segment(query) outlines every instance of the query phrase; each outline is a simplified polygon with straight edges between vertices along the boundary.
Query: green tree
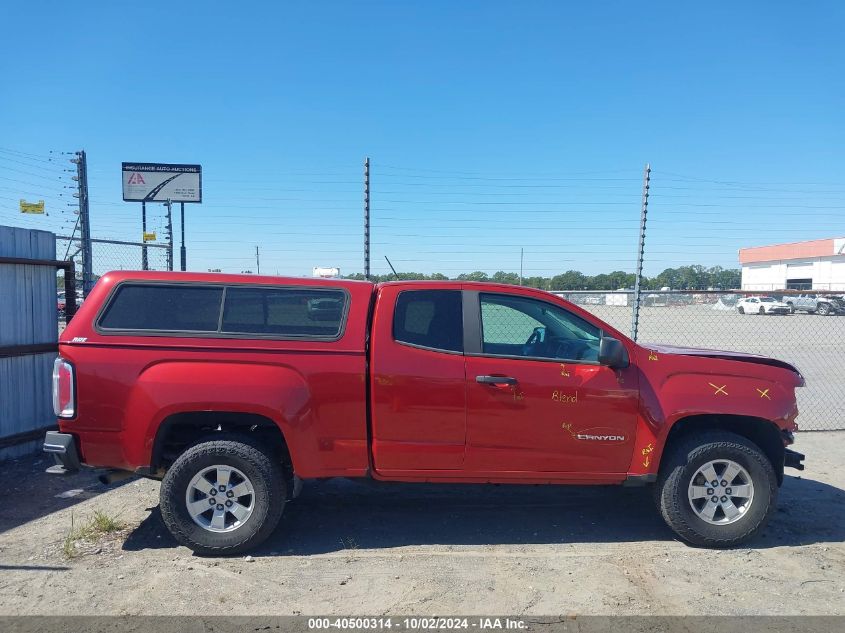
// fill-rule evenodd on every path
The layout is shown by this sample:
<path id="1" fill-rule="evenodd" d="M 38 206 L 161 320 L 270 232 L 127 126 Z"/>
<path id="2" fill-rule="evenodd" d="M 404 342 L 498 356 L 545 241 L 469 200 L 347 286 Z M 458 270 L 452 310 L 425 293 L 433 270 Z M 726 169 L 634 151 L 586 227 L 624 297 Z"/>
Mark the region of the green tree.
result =
<path id="1" fill-rule="evenodd" d="M 532 276 L 523 278 L 523 286 L 541 289 L 546 290 L 550 290 L 550 279 L 545 277 L 539 276 Z"/>
<path id="2" fill-rule="evenodd" d="M 589 280 L 583 273 L 576 271 L 570 270 L 566 272 L 555 276 L 550 279 L 550 286 L 552 290 L 578 290 L 585 289 Z"/>
<path id="3" fill-rule="evenodd" d="M 458 275 L 457 279 L 464 281 L 488 281 L 490 280 L 486 273 L 479 271 L 475 271 L 475 272 Z"/>
<path id="4" fill-rule="evenodd" d="M 613 290 L 617 290 L 625 288 L 631 288 L 634 286 L 636 277 L 634 273 L 626 273 L 622 271 L 613 271 L 608 276 Z"/>
<path id="5" fill-rule="evenodd" d="M 498 283 L 511 284 L 515 285 L 520 283 L 520 279 L 518 274 L 514 273 L 510 273 L 502 271 L 498 271 L 492 276 L 491 280 Z"/>
<path id="6" fill-rule="evenodd" d="M 733 289 L 740 287 L 741 273 L 739 269 L 725 269 L 718 265 L 710 268 L 699 265 L 689 265 L 676 268 L 667 268 L 653 278 L 642 278 L 642 288 L 658 290 L 664 286 L 674 290 L 690 290 L 710 288 Z M 589 276 L 577 271 L 569 270 L 553 277 L 533 276 L 523 278 L 521 283 L 525 286 L 549 290 L 602 290 L 609 291 L 633 287 L 635 283 L 635 274 L 622 271 L 616 271 Z M 508 284 L 519 284 L 518 273 L 499 271 L 490 276 L 481 271 L 459 274 L 456 279 L 466 281 L 491 281 Z M 397 280 L 448 280 L 449 277 L 441 273 L 400 272 L 397 276 L 392 273 L 371 276 L 372 281 L 377 282 Z M 357 273 L 344 277 L 348 279 L 365 279 L 362 273 Z"/>

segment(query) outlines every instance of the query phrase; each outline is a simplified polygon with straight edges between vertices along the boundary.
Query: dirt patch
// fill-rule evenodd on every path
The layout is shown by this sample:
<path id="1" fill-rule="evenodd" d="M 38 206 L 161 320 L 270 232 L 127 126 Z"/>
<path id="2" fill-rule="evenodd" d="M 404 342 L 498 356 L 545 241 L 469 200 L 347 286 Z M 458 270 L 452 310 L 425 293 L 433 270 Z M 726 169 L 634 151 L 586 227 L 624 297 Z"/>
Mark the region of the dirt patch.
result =
<path id="1" fill-rule="evenodd" d="M 158 511 L 158 483 L 134 479 L 106 488 L 89 472 L 61 479 L 42 474 L 47 462 L 39 458 L 5 463 L 0 466 L 0 483 L 15 502 L 0 517 L 0 614 L 390 614 L 507 613 L 527 615 L 570 614 L 845 614 L 845 472 L 845 432 L 801 434 L 797 449 L 808 454 L 806 472 L 788 477 L 781 491 L 779 512 L 753 547 L 722 551 L 691 548 L 675 540 L 655 510 L 648 490 L 602 487 L 402 485 L 343 480 L 306 483 L 302 496 L 287 507 L 280 527 L 269 541 L 247 558 L 202 558 L 175 544 L 163 526 Z M 69 559 L 62 550 L 72 522 L 90 521 L 97 511 L 126 523 L 126 528 L 97 536 Z"/>

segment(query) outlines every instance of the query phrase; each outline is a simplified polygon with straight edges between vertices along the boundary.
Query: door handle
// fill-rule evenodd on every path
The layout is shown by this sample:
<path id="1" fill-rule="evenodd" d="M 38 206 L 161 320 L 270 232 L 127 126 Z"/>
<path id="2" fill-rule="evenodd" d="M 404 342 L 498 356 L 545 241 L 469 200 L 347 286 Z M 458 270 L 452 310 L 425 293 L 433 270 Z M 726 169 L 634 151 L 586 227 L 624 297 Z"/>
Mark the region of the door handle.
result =
<path id="1" fill-rule="evenodd" d="M 481 384 L 496 385 L 507 385 L 512 386 L 517 384 L 518 380 L 512 377 L 487 375 L 476 376 L 476 382 Z"/>

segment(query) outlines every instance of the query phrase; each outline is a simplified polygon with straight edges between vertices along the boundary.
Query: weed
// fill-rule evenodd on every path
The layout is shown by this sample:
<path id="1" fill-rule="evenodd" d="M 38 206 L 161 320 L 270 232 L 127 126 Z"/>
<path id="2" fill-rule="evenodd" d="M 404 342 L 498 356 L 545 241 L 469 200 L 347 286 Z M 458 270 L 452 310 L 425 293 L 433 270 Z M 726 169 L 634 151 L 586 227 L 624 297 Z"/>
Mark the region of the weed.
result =
<path id="1" fill-rule="evenodd" d="M 125 527 L 125 523 L 121 521 L 115 516 L 111 516 L 102 511 L 96 510 L 88 522 L 76 527 L 73 513 L 71 513 L 71 527 L 62 544 L 62 551 L 66 559 L 76 558 L 80 553 L 77 548 L 77 543 L 81 541 L 95 541 L 99 536 L 120 531 Z"/>
<path id="2" fill-rule="evenodd" d="M 94 513 L 90 524 L 94 531 L 103 534 L 115 532 L 122 530 L 126 525 L 116 517 L 118 516 L 111 516 L 97 509 Z"/>
<path id="3" fill-rule="evenodd" d="M 75 533 L 74 528 L 74 517 L 71 511 L 71 527 L 63 542 L 62 549 L 65 558 L 70 559 L 74 558 L 77 554 L 74 536 Z"/>

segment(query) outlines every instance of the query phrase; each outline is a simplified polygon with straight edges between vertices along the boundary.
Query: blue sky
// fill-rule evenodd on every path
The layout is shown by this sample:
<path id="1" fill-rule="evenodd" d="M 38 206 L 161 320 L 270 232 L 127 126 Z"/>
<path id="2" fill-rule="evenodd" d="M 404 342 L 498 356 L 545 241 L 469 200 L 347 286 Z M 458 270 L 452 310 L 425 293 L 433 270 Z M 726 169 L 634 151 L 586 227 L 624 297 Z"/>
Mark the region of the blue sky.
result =
<path id="1" fill-rule="evenodd" d="M 367 2 L 169 3 L 148 2 L 15 3 L 4 8 L 6 28 L 0 46 L 0 223 L 70 232 L 73 223 L 63 151 L 88 150 L 93 236 L 132 240 L 140 239 L 140 205 L 121 202 L 120 161 L 202 163 L 205 203 L 187 207 L 188 268 L 254 269 L 254 247 L 261 247 L 262 273 L 309 274 L 312 266 L 340 266 L 344 273 L 362 271 L 362 160 L 372 157 L 372 271 L 387 273 L 386 254 L 399 269 L 452 274 L 480 269 L 518 271 L 520 247 L 525 249 L 525 274 L 552 274 L 573 268 L 588 273 L 634 269 L 643 164 L 654 167 L 645 273 L 684 264 L 736 266 L 738 247 L 844 235 L 845 196 L 845 6 L 840 2 L 755 2 L 706 6 L 672 2 Z M 49 217 L 19 215 L 17 199 L 46 199 Z M 150 207 L 151 226 L 163 235 L 162 208 Z"/>

